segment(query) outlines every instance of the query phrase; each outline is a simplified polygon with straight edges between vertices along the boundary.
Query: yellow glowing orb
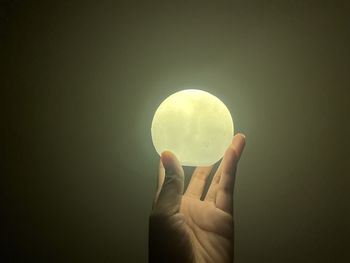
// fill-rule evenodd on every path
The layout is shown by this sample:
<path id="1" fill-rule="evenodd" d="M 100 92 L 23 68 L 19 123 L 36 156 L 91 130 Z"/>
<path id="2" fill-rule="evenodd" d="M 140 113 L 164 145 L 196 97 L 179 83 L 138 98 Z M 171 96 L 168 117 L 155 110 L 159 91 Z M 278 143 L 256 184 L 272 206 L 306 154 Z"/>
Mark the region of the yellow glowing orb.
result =
<path id="1" fill-rule="evenodd" d="M 174 93 L 163 101 L 157 109 L 153 118 L 151 129 L 152 138 L 154 146 L 159 155 L 166 150 L 173 152 L 177 157 L 182 165 L 187 166 L 206 166 L 214 164 L 221 159 L 226 149 L 230 145 L 234 132 L 234 127 L 231 115 L 228 109 L 223 102 L 213 95 L 205 91 L 194 89 L 188 89 Z"/>

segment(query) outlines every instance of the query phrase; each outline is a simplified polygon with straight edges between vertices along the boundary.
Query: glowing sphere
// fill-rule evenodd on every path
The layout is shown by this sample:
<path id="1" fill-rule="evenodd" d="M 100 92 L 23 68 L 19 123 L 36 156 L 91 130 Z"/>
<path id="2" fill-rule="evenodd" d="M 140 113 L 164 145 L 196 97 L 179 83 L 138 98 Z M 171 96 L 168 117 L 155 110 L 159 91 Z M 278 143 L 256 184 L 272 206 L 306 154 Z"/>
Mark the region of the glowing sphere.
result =
<path id="1" fill-rule="evenodd" d="M 159 155 L 166 150 L 173 152 L 177 157 L 182 165 L 187 166 L 206 166 L 214 164 L 221 159 L 226 149 L 230 145 L 234 132 L 234 128 L 231 114 L 223 102 L 208 92 L 196 89 L 188 89 L 174 93 L 163 101 L 159 106 L 154 115 L 151 128 L 151 133 L 154 146 Z"/>

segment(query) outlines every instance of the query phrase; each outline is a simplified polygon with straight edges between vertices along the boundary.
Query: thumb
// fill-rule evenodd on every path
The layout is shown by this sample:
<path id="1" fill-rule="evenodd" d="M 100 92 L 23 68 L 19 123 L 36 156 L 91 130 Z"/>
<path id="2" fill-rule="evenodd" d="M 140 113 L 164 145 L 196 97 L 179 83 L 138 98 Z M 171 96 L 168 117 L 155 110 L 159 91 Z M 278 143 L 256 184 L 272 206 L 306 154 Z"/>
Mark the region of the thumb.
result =
<path id="1" fill-rule="evenodd" d="M 182 167 L 175 155 L 169 151 L 164 151 L 161 155 L 161 161 L 164 167 L 165 171 L 165 177 L 156 203 L 154 212 L 159 213 L 171 215 L 176 213 L 179 211 L 183 192 L 184 184 L 184 172 Z"/>

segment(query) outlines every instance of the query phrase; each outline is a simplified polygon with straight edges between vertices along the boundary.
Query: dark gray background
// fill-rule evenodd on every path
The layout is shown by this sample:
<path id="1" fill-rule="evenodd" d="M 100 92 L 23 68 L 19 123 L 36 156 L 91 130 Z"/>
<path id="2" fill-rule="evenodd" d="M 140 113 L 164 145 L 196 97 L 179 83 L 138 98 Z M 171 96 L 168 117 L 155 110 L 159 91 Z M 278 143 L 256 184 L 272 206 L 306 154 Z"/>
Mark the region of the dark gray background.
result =
<path id="1" fill-rule="evenodd" d="M 1 90 L 3 125 L 1 132 L 4 139 L 1 147 L 4 172 L 1 177 L 2 222 L 1 235 L 1 262 L 23 262 L 35 259 L 35 262 L 147 262 L 148 217 L 153 199 L 159 158 L 151 142 L 150 127 L 153 114 L 160 102 L 169 95 L 184 88 L 202 88 L 221 98 L 233 114 L 236 130 L 247 134 L 247 145 L 239 167 L 235 192 L 235 211 L 236 231 L 235 258 L 237 263 L 258 262 L 347 262 L 349 258 L 349 212 L 348 203 L 349 175 L 347 138 L 349 134 L 347 110 L 349 81 L 349 6 L 343 1 L 172 1 L 114 2 L 98 1 L 94 4 L 72 1 L 1 1 Z"/>

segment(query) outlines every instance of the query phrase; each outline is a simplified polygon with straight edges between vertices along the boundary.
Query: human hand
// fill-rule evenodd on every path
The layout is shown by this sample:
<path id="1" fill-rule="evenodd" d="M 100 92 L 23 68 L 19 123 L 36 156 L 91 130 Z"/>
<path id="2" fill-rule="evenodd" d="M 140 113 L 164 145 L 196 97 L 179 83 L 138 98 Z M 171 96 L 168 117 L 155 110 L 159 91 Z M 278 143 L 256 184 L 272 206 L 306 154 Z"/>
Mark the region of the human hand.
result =
<path id="1" fill-rule="evenodd" d="M 162 153 L 159 168 L 159 174 L 158 187 L 153 210 L 150 217 L 149 234 L 149 262 L 174 262 L 178 263 L 197 262 L 207 262 L 224 263 L 233 261 L 234 224 L 233 219 L 233 193 L 237 164 L 245 145 L 245 135 L 237 134 L 228 148 L 213 178 L 204 200 L 200 200 L 207 180 L 213 166 L 203 167 L 196 167 L 186 191 L 183 195 L 184 185 L 184 172 L 182 167 L 174 154 L 168 151 Z"/>

